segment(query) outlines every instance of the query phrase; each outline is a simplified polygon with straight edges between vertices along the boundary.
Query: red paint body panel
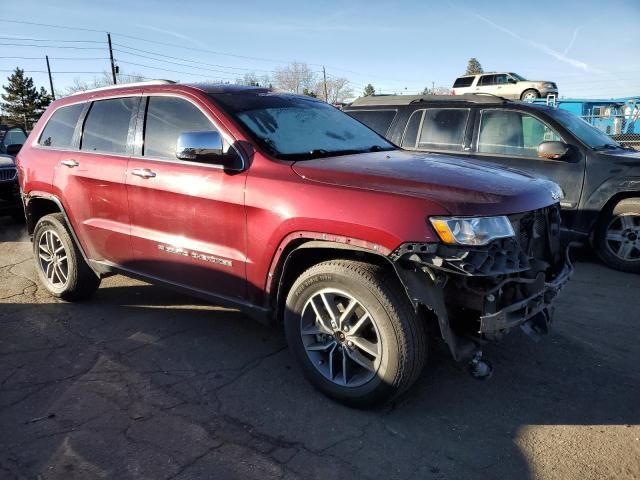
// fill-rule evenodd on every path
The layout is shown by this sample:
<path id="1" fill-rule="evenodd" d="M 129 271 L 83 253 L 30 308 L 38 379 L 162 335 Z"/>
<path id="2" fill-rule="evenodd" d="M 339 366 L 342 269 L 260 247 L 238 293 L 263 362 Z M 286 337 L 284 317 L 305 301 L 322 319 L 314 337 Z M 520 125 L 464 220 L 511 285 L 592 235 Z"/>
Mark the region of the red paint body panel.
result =
<path id="1" fill-rule="evenodd" d="M 486 215 L 509 214 L 536 209 L 554 203 L 545 182 L 504 170 L 475 165 L 449 156 L 414 154 L 396 151 L 317 159 L 297 163 L 275 160 L 256 148 L 249 137 L 198 88 L 182 85 L 162 85 L 150 87 L 118 89 L 73 96 L 55 102 L 35 128 L 18 157 L 22 190 L 27 196 L 39 191 L 57 196 L 63 204 L 87 257 L 104 260 L 143 274 L 262 306 L 270 283 L 269 276 L 287 243 L 301 237 L 334 239 L 387 254 L 405 242 L 435 242 L 439 240 L 426 219 L 435 215 Z M 34 145 L 45 122 L 57 107 L 70 103 L 141 93 L 145 95 L 173 95 L 188 99 L 203 109 L 227 139 L 246 155 L 247 167 L 242 173 L 231 173 L 211 166 L 136 157 L 129 158 L 48 150 Z M 135 168 L 151 169 L 157 177 L 145 179 L 130 174 Z M 80 166 L 72 170 L 58 165 L 62 157 L 78 159 Z"/>

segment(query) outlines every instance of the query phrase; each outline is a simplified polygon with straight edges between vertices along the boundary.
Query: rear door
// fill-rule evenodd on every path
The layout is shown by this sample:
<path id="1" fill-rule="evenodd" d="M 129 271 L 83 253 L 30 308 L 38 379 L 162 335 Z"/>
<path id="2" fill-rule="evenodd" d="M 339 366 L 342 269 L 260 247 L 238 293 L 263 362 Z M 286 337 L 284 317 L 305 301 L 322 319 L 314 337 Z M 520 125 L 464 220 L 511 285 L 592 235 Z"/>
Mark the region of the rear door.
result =
<path id="1" fill-rule="evenodd" d="M 175 155 L 177 139 L 182 132 L 218 130 L 227 142 L 227 149 L 233 141 L 228 132 L 218 127 L 208 106 L 189 96 L 167 95 L 145 96 L 141 110 L 136 142 L 136 154 L 130 161 L 127 176 L 127 190 L 131 216 L 132 242 L 135 260 L 127 266 L 131 270 L 178 285 L 235 299 L 243 298 L 246 294 L 245 270 L 246 256 L 246 218 L 244 210 L 244 189 L 247 171 L 231 173 L 216 165 L 179 160 Z"/>
<path id="2" fill-rule="evenodd" d="M 488 74 L 486 75 L 482 75 L 480 76 L 474 89 L 475 92 L 484 93 L 488 93 L 498 95 L 497 91 L 496 74 Z"/>
<path id="3" fill-rule="evenodd" d="M 537 155 L 537 146 L 544 141 L 566 141 L 542 118 L 523 111 L 485 108 L 480 110 L 474 134 L 474 144 L 473 153 L 476 158 L 514 168 L 553 180 L 563 188 L 565 195 L 562 205 L 566 208 L 575 208 L 579 203 L 583 180 L 585 161 L 581 152 L 573 147 L 567 157 L 560 160 L 541 159 Z"/>
<path id="4" fill-rule="evenodd" d="M 129 214 L 126 194 L 125 175 L 133 137 L 140 95 L 131 95 L 115 98 L 102 99 L 87 103 L 80 121 L 82 127 L 78 150 L 65 150 L 60 154 L 54 174 L 54 188 L 58 189 L 68 215 L 87 256 L 92 259 L 118 264 L 125 263 L 131 259 Z"/>

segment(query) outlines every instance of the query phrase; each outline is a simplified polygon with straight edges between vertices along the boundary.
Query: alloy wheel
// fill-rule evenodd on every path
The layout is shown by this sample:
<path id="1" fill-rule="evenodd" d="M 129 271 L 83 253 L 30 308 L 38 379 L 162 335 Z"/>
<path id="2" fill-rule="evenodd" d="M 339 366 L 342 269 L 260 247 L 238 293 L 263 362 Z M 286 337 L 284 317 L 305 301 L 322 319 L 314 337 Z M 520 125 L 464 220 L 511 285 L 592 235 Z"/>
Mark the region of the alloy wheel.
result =
<path id="1" fill-rule="evenodd" d="M 312 364 L 324 377 L 334 383 L 344 387 L 357 387 L 365 384 L 375 377 L 380 366 L 383 353 L 379 330 L 374 319 L 366 308 L 356 299 L 347 293 L 337 289 L 329 288 L 316 293 L 305 303 L 300 320 L 300 331 L 305 351 Z"/>
<path id="2" fill-rule="evenodd" d="M 58 289 L 64 287 L 68 281 L 69 273 L 69 266 L 67 253 L 63 244 L 57 233 L 53 230 L 45 230 L 40 237 L 38 241 L 38 263 L 46 279 L 53 287 Z"/>
<path id="3" fill-rule="evenodd" d="M 633 261 L 640 261 L 640 215 L 626 214 L 613 217 L 606 229 L 605 238 L 607 247 L 612 254 L 618 258 L 626 262 Z"/>

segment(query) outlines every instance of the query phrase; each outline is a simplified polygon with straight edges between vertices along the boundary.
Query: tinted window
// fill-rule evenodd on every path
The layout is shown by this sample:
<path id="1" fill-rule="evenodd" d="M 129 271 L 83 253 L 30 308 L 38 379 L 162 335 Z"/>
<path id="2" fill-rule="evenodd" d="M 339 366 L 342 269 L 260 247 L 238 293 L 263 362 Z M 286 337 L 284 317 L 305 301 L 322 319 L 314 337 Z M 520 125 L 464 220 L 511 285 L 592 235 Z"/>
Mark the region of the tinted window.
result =
<path id="1" fill-rule="evenodd" d="M 62 148 L 71 147 L 74 131 L 80 115 L 84 107 L 84 104 L 77 104 L 59 108 L 54 112 L 44 128 L 39 140 L 40 145 L 45 146 Z"/>
<path id="2" fill-rule="evenodd" d="M 505 74 L 499 74 L 494 76 L 494 83 L 497 84 L 506 84 L 508 79 L 507 75 Z"/>
<path id="3" fill-rule="evenodd" d="M 470 87 L 472 84 L 475 77 L 471 76 L 467 77 L 460 77 L 456 79 L 454 83 L 453 88 L 457 88 Z"/>
<path id="4" fill-rule="evenodd" d="M 478 143 L 478 152 L 485 153 L 517 155 L 537 158 L 537 146 L 544 141 L 561 141 L 560 137 L 545 124 L 534 117 L 524 113 L 511 111 L 483 111 L 481 121 Z"/>
<path id="5" fill-rule="evenodd" d="M 363 123 L 376 132 L 384 136 L 387 132 L 396 114 L 396 110 L 381 110 L 377 111 L 352 111 L 346 112 L 352 117 Z"/>
<path id="6" fill-rule="evenodd" d="M 418 143 L 418 149 L 462 150 L 467 121 L 469 114 L 469 110 L 463 109 L 426 109 Z"/>
<path id="7" fill-rule="evenodd" d="M 176 160 L 176 146 L 178 138 L 183 132 L 212 131 L 216 129 L 205 115 L 193 104 L 183 99 L 172 97 L 150 97 L 147 109 L 145 127 L 145 135 L 143 155 L 156 158 Z"/>
<path id="8" fill-rule="evenodd" d="M 483 75 L 480 79 L 478 84 L 483 86 L 494 85 L 495 83 L 495 75 Z"/>
<path id="9" fill-rule="evenodd" d="M 127 139 L 132 118 L 132 114 L 137 106 L 139 97 L 129 97 L 97 101 L 93 103 L 85 122 L 81 146 L 81 150 L 121 154 L 126 153 L 127 147 Z"/>
<path id="10" fill-rule="evenodd" d="M 424 111 L 425 110 L 415 110 L 409 120 L 406 127 L 402 142 L 402 147 L 412 149 L 416 148 L 417 138 L 418 132 Z"/>

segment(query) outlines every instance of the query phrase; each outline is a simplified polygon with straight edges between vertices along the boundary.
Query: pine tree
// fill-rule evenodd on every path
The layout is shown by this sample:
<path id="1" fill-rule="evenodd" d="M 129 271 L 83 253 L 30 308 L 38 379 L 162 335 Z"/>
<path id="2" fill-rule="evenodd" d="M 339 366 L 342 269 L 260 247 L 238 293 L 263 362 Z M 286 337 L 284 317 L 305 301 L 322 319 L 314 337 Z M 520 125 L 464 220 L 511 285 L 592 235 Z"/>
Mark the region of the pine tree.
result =
<path id="1" fill-rule="evenodd" d="M 472 75 L 484 73 L 484 71 L 479 61 L 474 57 L 473 57 L 469 59 L 465 75 Z"/>
<path id="2" fill-rule="evenodd" d="M 38 93 L 38 98 L 37 105 L 36 114 L 38 118 L 43 114 L 46 109 L 51 103 L 53 99 L 52 95 L 43 87 L 41 87 Z"/>
<path id="3" fill-rule="evenodd" d="M 375 89 L 371 83 L 370 83 L 365 86 L 363 93 L 364 96 L 371 96 L 375 94 Z"/>
<path id="4" fill-rule="evenodd" d="M 34 123 L 38 117 L 38 112 L 40 97 L 34 85 L 33 79 L 24 75 L 24 70 L 17 67 L 13 74 L 8 77 L 8 85 L 3 86 L 6 93 L 1 95 L 3 102 L 1 106 L 8 119 L 9 123 L 22 126 L 28 131 L 32 128 Z"/>

